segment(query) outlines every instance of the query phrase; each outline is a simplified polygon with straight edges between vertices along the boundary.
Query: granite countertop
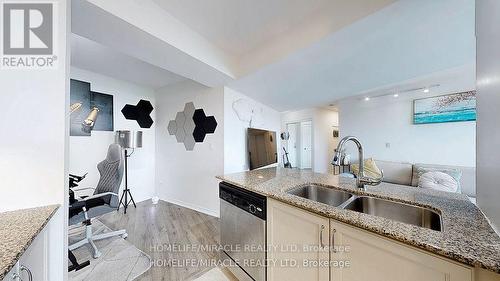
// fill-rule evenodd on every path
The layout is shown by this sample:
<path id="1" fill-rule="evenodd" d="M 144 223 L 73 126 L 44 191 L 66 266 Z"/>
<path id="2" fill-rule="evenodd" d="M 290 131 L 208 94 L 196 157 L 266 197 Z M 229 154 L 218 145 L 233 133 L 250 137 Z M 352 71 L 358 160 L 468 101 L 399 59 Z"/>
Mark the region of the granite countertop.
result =
<path id="1" fill-rule="evenodd" d="M 500 273 L 500 238 L 490 225 L 484 215 L 477 206 L 470 202 L 465 195 L 385 183 L 375 186 L 370 186 L 363 190 L 357 190 L 354 180 L 333 175 L 316 173 L 295 169 L 269 168 L 254 171 L 218 176 L 217 178 L 234 185 L 289 204 L 387 237 L 401 242 L 468 265 L 481 268 Z M 432 209 L 441 214 L 444 229 L 440 232 L 383 218 L 348 210 L 341 209 L 286 193 L 286 191 L 298 186 L 310 183 L 348 191 L 358 195 L 367 195 L 420 206 Z"/>
<path id="2" fill-rule="evenodd" d="M 59 205 L 50 205 L 41 207 L 4 212 L 0 213 L 0 281 L 4 278 L 14 266 L 36 237 L 42 230 L 59 207 Z"/>

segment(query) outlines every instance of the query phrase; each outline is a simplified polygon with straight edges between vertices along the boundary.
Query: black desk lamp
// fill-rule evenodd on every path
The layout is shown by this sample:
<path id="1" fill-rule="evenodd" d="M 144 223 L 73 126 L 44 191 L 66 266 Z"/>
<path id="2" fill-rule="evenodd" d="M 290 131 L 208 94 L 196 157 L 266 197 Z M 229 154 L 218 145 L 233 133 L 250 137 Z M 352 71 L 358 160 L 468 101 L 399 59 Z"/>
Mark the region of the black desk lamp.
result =
<path id="1" fill-rule="evenodd" d="M 124 209 L 124 213 L 126 214 L 127 208 L 131 201 L 136 208 L 136 205 L 129 188 L 128 187 L 128 159 L 134 152 L 136 148 L 142 148 L 142 131 L 134 131 L 122 130 L 116 132 L 116 142 L 124 149 L 125 163 L 125 187 L 122 194 L 120 201 L 119 206 L 123 205 Z M 127 149 L 132 149 L 132 153 L 128 154 Z M 128 196 L 131 196 L 129 201 Z"/>

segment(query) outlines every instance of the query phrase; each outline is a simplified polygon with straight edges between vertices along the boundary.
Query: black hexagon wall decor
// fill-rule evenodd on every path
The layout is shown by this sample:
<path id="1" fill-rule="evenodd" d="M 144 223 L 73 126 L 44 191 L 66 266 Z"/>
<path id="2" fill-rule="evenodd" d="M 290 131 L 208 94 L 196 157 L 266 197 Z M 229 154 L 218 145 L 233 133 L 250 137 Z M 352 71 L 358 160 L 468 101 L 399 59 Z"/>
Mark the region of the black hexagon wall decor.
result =
<path id="1" fill-rule="evenodd" d="M 142 99 L 136 104 L 138 105 L 133 105 L 127 104 L 123 107 L 121 111 L 125 118 L 129 120 L 134 120 L 138 123 L 141 128 L 150 128 L 154 122 L 150 115 L 154 108 L 150 102 L 151 101 L 143 100 Z"/>
<path id="2" fill-rule="evenodd" d="M 217 122 L 214 116 L 206 116 L 206 115 L 203 109 L 195 109 L 194 104 L 191 102 L 185 104 L 184 110 L 176 114 L 175 120 L 171 120 L 168 124 L 168 131 L 170 135 L 174 135 L 179 143 L 183 143 L 187 151 L 191 151 L 194 149 L 195 143 L 202 143 L 205 139 L 207 134 L 212 134 L 216 132 Z"/>
<path id="3" fill-rule="evenodd" d="M 192 119 L 193 119 L 196 125 L 198 125 L 203 124 L 203 123 L 206 118 L 206 117 L 205 113 L 203 109 L 196 109 L 194 112 Z"/>
<path id="4" fill-rule="evenodd" d="M 195 141 L 196 142 L 200 143 L 204 141 L 206 134 L 206 133 L 203 127 L 199 126 L 196 126 L 193 132 L 193 136 Z"/>
<path id="5" fill-rule="evenodd" d="M 207 116 L 203 123 L 203 127 L 206 133 L 209 134 L 210 134 L 214 133 L 217 126 L 217 124 L 216 120 L 214 116 Z"/>

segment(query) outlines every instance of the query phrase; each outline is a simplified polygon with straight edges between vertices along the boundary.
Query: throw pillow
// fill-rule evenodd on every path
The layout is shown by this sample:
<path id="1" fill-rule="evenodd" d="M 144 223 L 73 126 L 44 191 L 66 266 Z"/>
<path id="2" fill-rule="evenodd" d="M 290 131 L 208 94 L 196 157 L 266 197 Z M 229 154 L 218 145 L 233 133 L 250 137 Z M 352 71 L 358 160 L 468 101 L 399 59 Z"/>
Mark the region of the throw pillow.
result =
<path id="1" fill-rule="evenodd" d="M 377 166 L 375 162 L 372 158 L 370 158 L 364 160 L 364 174 L 366 177 L 375 178 L 379 178 L 383 175 L 382 174 L 380 170 Z M 359 169 L 359 165 L 357 164 L 352 164 L 351 167 L 352 172 L 356 175 L 358 174 Z"/>
<path id="2" fill-rule="evenodd" d="M 432 167 L 428 167 L 416 166 L 416 172 L 414 176 L 416 179 L 414 177 L 414 182 L 418 183 L 414 186 L 418 186 L 420 176 L 427 172 L 439 172 L 444 173 L 452 177 L 458 184 L 458 190 L 455 192 L 461 193 L 460 180 L 461 180 L 462 172 L 458 169 L 446 168 Z"/>
<path id="3" fill-rule="evenodd" d="M 419 176 L 418 187 L 426 189 L 433 189 L 442 191 L 453 192 L 457 192 L 459 188 L 459 183 L 453 177 L 448 174 L 442 172 L 436 171 L 429 171 L 425 172 Z"/>

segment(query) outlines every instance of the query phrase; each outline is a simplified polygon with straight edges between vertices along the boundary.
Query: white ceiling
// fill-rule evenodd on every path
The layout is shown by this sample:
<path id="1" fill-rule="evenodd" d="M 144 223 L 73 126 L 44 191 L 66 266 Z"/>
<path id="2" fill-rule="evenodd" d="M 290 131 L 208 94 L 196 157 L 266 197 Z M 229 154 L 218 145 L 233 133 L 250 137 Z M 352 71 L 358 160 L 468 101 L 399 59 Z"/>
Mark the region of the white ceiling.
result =
<path id="1" fill-rule="evenodd" d="M 225 51 L 234 56 L 240 56 L 257 48 L 261 45 L 284 33 L 314 21 L 321 21 L 330 31 L 334 31 L 357 20 L 362 17 L 396 0 L 271 0 L 212 0 L 208 1 L 192 0 L 153 0 L 168 13 L 200 34 Z"/>
<path id="2" fill-rule="evenodd" d="M 157 89 L 186 79 L 178 75 L 159 67 L 155 66 L 133 57 L 124 54 L 83 37 L 73 34 L 71 35 L 71 64 L 72 66 L 98 73 L 118 79 Z"/>
<path id="3" fill-rule="evenodd" d="M 209 0 L 88 0 L 72 2 L 72 32 L 84 37 L 72 39 L 72 65 L 118 78 L 157 88 L 188 78 L 211 87 L 226 85 L 280 111 L 327 105 L 341 99 L 408 81 L 449 69 L 458 69 L 465 65 L 475 65 L 474 0 L 303 0 Z"/>
<path id="4" fill-rule="evenodd" d="M 281 111 L 326 105 L 343 98 L 415 78 L 444 70 L 474 63 L 475 57 L 474 10 L 474 1 L 466 0 L 401 0 L 326 37 L 318 42 L 296 52 L 281 61 L 267 65 L 248 75 L 230 83 L 229 86 Z"/>

